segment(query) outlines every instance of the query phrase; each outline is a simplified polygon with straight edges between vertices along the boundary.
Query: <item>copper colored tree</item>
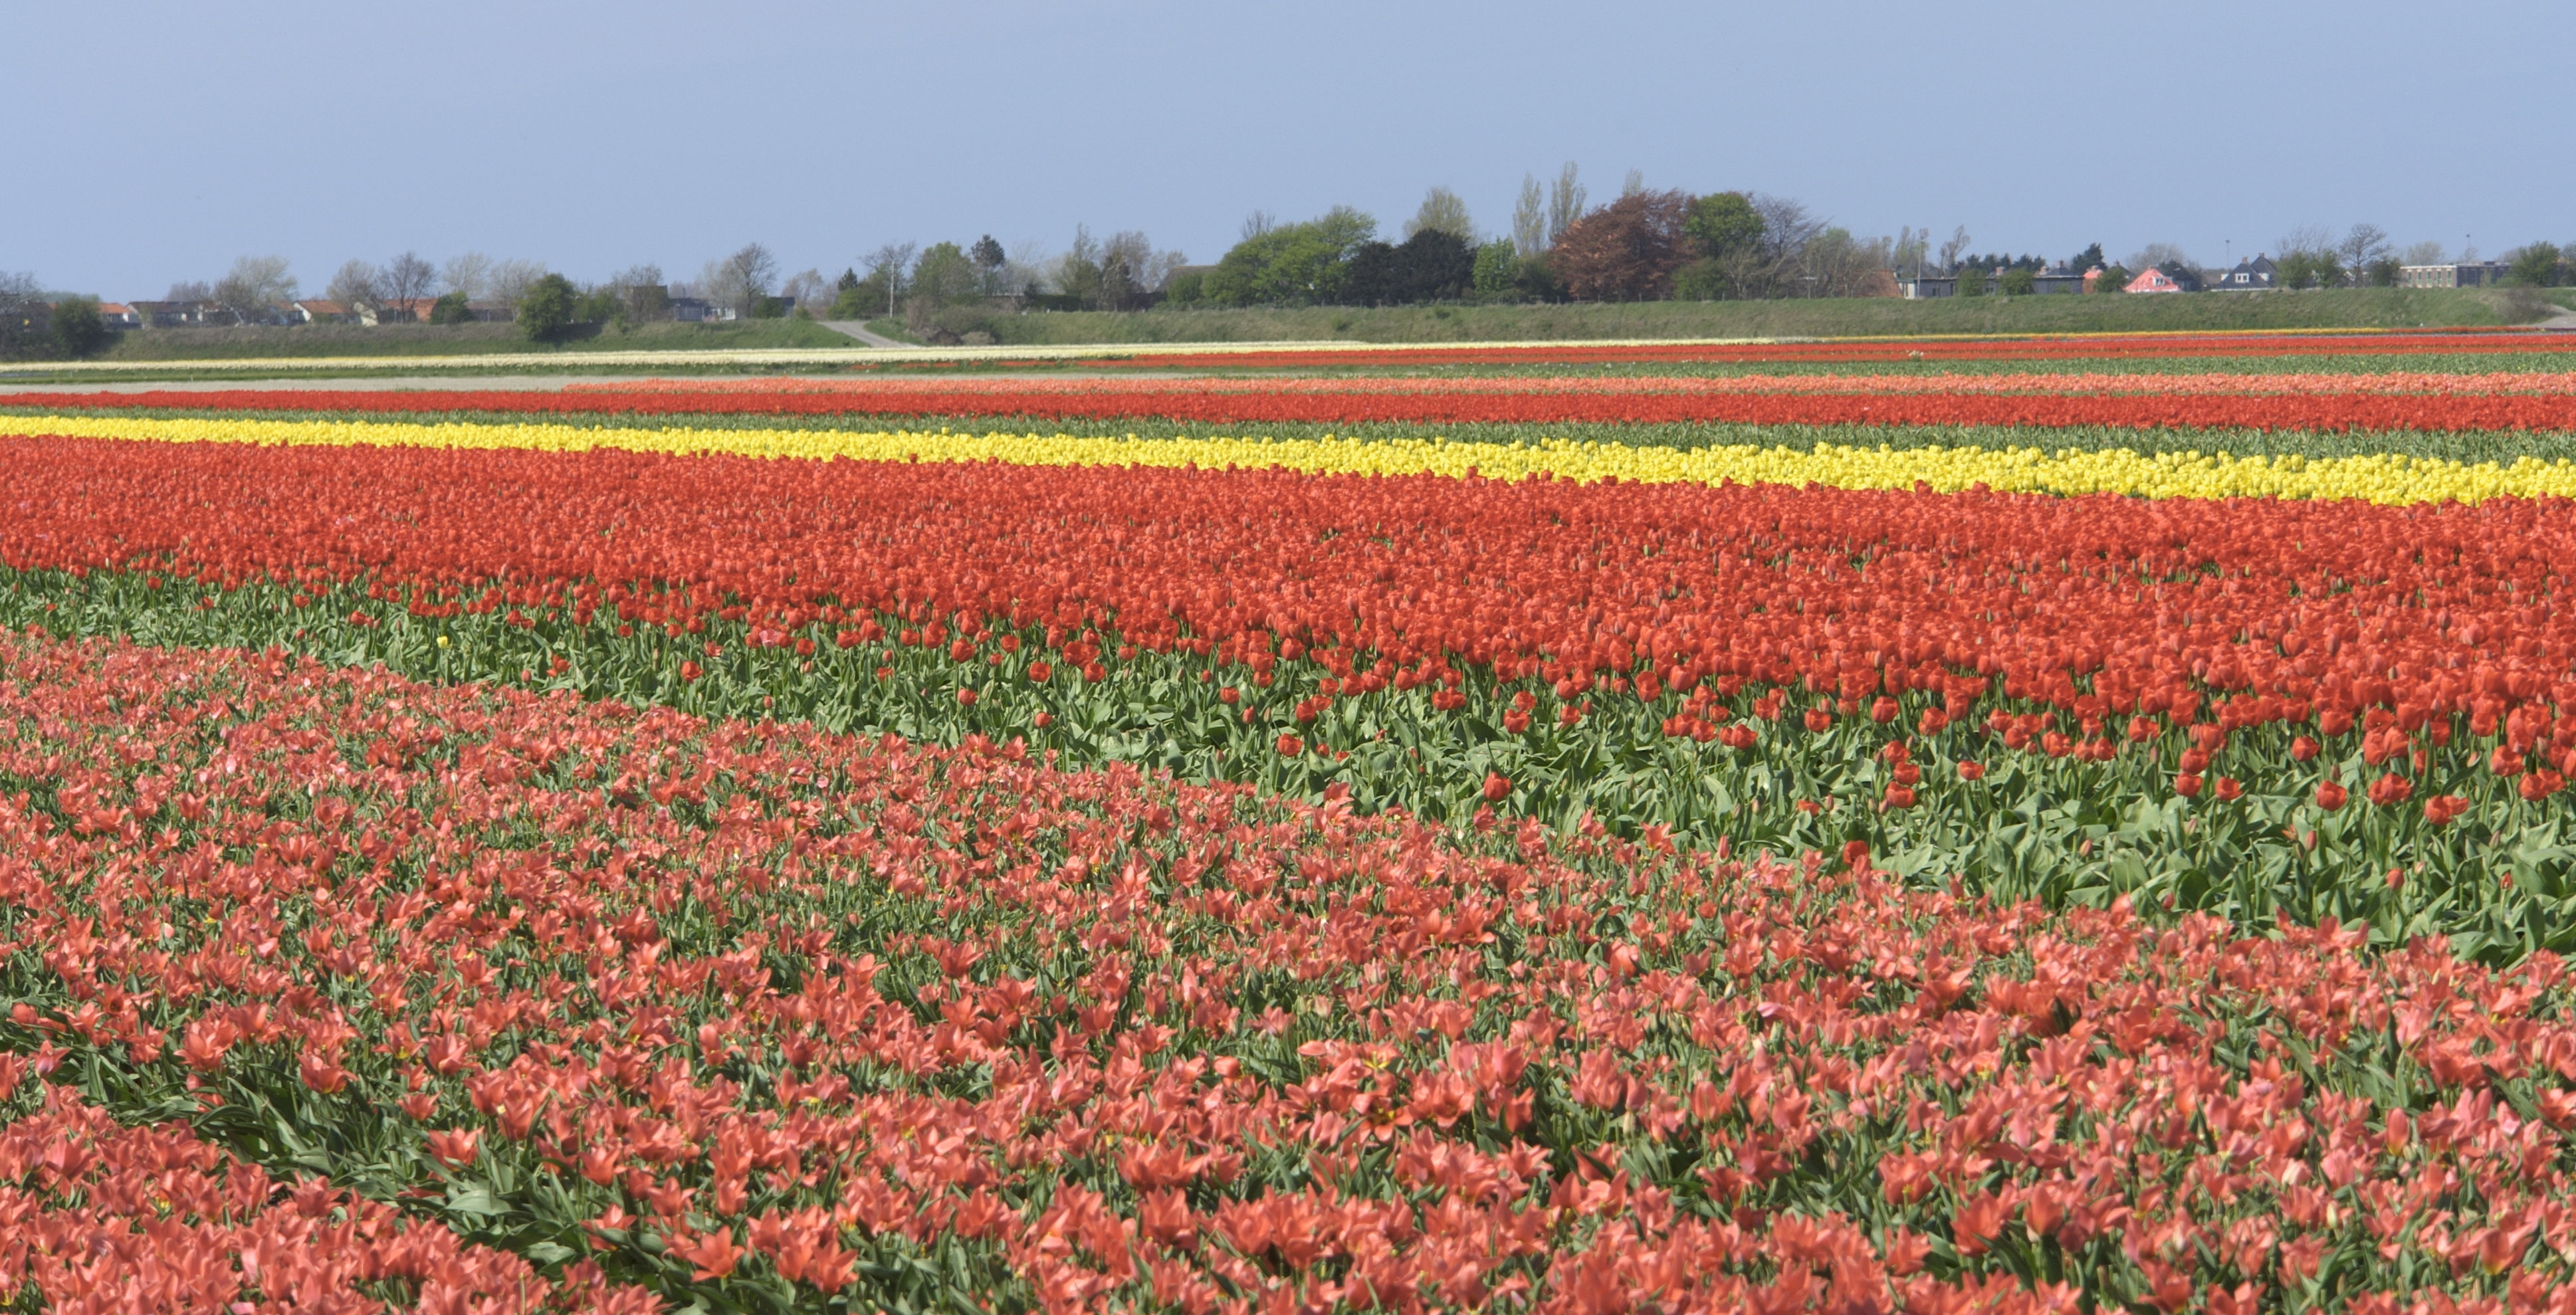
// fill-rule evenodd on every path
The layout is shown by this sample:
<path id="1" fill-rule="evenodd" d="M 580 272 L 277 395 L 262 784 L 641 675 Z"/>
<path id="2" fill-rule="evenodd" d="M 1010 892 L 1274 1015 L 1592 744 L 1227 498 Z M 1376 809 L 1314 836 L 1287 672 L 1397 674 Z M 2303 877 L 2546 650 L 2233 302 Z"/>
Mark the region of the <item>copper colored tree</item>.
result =
<path id="1" fill-rule="evenodd" d="M 1552 253 L 1553 268 L 1574 299 L 1612 301 L 1659 299 L 1669 295 L 1672 275 L 1695 255 L 1684 229 L 1692 199 L 1685 191 L 1673 190 L 1633 192 L 1582 217 L 1562 234 Z"/>

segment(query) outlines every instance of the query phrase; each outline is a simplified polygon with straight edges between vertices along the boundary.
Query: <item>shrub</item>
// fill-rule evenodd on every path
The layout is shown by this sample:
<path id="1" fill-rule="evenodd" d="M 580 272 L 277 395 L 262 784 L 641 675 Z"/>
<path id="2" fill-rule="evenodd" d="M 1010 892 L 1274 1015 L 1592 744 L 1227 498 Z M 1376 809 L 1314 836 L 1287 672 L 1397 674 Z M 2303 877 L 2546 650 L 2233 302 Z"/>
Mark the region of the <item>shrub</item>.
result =
<path id="1" fill-rule="evenodd" d="M 1548 302 L 1565 300 L 1564 286 L 1556 275 L 1555 264 L 1551 253 L 1542 251 L 1519 262 L 1516 280 L 1517 294 L 1525 301 Z"/>
<path id="2" fill-rule="evenodd" d="M 1173 275 L 1165 286 L 1164 304 L 1176 307 L 1184 307 L 1198 304 L 1204 300 L 1205 274 L 1202 270 Z"/>
<path id="3" fill-rule="evenodd" d="M 1249 237 L 1227 252 L 1201 286 L 1210 301 L 1230 305 L 1331 303 L 1341 298 L 1352 258 L 1376 233 L 1375 219 L 1348 207 L 1337 207 L 1316 220 L 1282 226 Z"/>
<path id="4" fill-rule="evenodd" d="M 438 298 L 433 304 L 429 318 L 429 323 L 441 325 L 452 325 L 472 322 L 474 318 L 466 296 L 461 292 L 451 292 Z"/>
<path id="5" fill-rule="evenodd" d="M 583 294 L 575 302 L 571 318 L 574 323 L 593 323 L 624 322 L 624 301 L 613 288 L 600 287 Z"/>
<path id="6" fill-rule="evenodd" d="M 578 294 L 573 284 L 561 274 L 549 273 L 536 280 L 528 289 L 518 305 L 517 322 L 524 337 L 535 342 L 555 341 L 574 320 Z"/>
<path id="7" fill-rule="evenodd" d="M 1725 263 L 1713 257 L 1704 257 L 1683 267 L 1674 274 L 1671 293 L 1675 300 L 1692 301 L 1713 301 L 1727 299 L 1733 287 Z"/>
<path id="8" fill-rule="evenodd" d="M 1352 257 L 1346 275 L 1342 299 L 1358 305 L 1394 305 L 1454 299 L 1463 295 L 1472 283 L 1476 254 L 1465 240 L 1444 229 L 1423 228 L 1399 246 L 1376 241 L 1363 244 Z"/>
<path id="9" fill-rule="evenodd" d="M 79 358 L 96 351 L 108 341 L 110 332 L 101 316 L 99 301 L 88 297 L 73 297 L 54 303 L 49 333 L 58 350 L 68 357 Z"/>
<path id="10" fill-rule="evenodd" d="M 2552 243 L 2540 242 L 2525 247 L 2513 257 L 2508 278 L 2518 286 L 2537 287 L 2557 286 L 2565 275 L 2565 262 L 2561 249 Z"/>
<path id="11" fill-rule="evenodd" d="M 1997 290 L 2004 296 L 2017 296 L 2030 295 L 2036 291 L 2036 272 L 2026 266 L 2015 266 L 2004 273 L 1999 281 Z"/>
<path id="12" fill-rule="evenodd" d="M 1516 289 L 1520 263 L 1514 243 L 1507 239 L 1498 239 L 1476 249 L 1471 277 L 1472 288 L 1481 298 L 1500 299 L 1512 295 Z"/>

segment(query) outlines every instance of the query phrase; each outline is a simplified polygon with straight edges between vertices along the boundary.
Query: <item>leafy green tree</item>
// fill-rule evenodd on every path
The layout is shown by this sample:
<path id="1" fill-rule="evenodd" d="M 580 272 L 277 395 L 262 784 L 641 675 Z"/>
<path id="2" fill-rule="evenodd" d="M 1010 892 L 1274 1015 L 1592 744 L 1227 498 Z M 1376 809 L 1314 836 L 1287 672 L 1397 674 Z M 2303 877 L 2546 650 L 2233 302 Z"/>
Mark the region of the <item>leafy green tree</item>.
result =
<path id="1" fill-rule="evenodd" d="M 1199 304 L 1204 301 L 1205 272 L 1194 270 L 1173 275 L 1165 285 L 1163 302 L 1165 306 L 1181 307 Z"/>
<path id="2" fill-rule="evenodd" d="M 1406 223 L 1404 230 L 1408 239 L 1425 230 L 1437 230 L 1452 234 L 1463 242 L 1472 244 L 1475 240 L 1475 227 L 1464 201 L 1448 187 L 1436 186 L 1430 188 L 1415 217 Z"/>
<path id="3" fill-rule="evenodd" d="M 2103 267 L 2090 290 L 2096 294 L 2117 294 L 2123 292 L 2135 275 L 2122 266 L 2115 264 L 2108 264 Z"/>
<path id="4" fill-rule="evenodd" d="M 111 336 L 100 312 L 100 304 L 95 298 L 75 296 L 57 302 L 53 305 L 49 333 L 56 348 L 68 357 L 77 358 L 86 356 L 104 346 Z"/>
<path id="5" fill-rule="evenodd" d="M 2106 263 L 2101 245 L 2095 241 L 2068 262 L 2066 268 L 2078 274 Z"/>
<path id="6" fill-rule="evenodd" d="M 561 274 L 548 273 L 534 281 L 520 300 L 517 312 L 517 322 L 524 337 L 534 342 L 549 342 L 558 339 L 574 321 L 579 295 L 571 281 Z"/>
<path id="7" fill-rule="evenodd" d="M 1999 281 L 1997 291 L 2006 297 L 2030 295 L 2036 291 L 2036 273 L 2031 268 L 2021 265 L 2016 265 L 2006 271 Z"/>
<path id="8" fill-rule="evenodd" d="M 1958 269 L 1956 295 L 1960 297 L 1981 297 L 1988 294 L 1990 281 L 1990 266 L 1980 263 L 1969 263 Z"/>
<path id="9" fill-rule="evenodd" d="M 970 300 L 976 295 L 981 282 L 981 274 L 971 256 L 955 242 L 939 242 L 924 250 L 914 269 L 912 295 L 916 303 L 935 309 Z"/>
<path id="10" fill-rule="evenodd" d="M 1683 225 L 1684 231 L 1698 246 L 1702 255 L 1719 259 L 1754 247 L 1764 237 L 1765 223 L 1748 196 L 1739 192 L 1719 192 L 1693 201 Z"/>
<path id="11" fill-rule="evenodd" d="M 429 318 L 430 323 L 440 325 L 452 325 L 472 322 L 474 317 L 465 293 L 452 291 L 441 296 L 433 303 Z"/>
<path id="12" fill-rule="evenodd" d="M 1230 305 L 1283 304 L 1329 304 L 1341 299 L 1350 261 L 1361 246 L 1376 237 L 1375 219 L 1350 207 L 1337 207 L 1318 219 L 1276 227 L 1247 238 L 1225 254 L 1203 284 L 1209 300 Z"/>
<path id="13" fill-rule="evenodd" d="M 1342 300 L 1358 305 L 1395 305 L 1455 299 L 1463 295 L 1472 283 L 1476 256 L 1466 240 L 1444 229 L 1422 228 L 1398 246 L 1375 241 L 1363 244 L 1350 260 L 1344 281 Z"/>
<path id="14" fill-rule="evenodd" d="M 2539 242 L 2525 247 L 2515 256 L 2509 268 L 2508 280 L 2518 286 L 2542 287 L 2555 286 L 2561 281 L 2564 258 L 2560 248 L 2551 243 Z"/>
<path id="15" fill-rule="evenodd" d="M 2322 229 L 2307 226 L 2281 239 L 2281 255 L 2276 262 L 2278 283 L 2285 288 L 2300 289 L 2341 286 L 2345 278 L 2345 263 L 2336 245 Z"/>
<path id="16" fill-rule="evenodd" d="M 1672 299 L 1683 301 L 1711 301 L 1728 299 L 1735 283 L 1729 272 L 1726 262 L 1710 257 L 1703 257 L 1684 266 L 1675 273 L 1672 282 Z"/>
<path id="17" fill-rule="evenodd" d="M 1515 243 L 1512 239 L 1499 239 L 1477 248 L 1471 279 L 1473 289 L 1479 297 L 1498 299 L 1512 295 L 1517 280 L 1519 260 Z"/>
<path id="18" fill-rule="evenodd" d="M 1563 283 L 1557 275 L 1553 253 L 1543 250 L 1535 254 L 1522 257 L 1519 263 L 1516 280 L 1517 293 L 1522 300 L 1534 302 L 1557 302 L 1567 299 Z"/>

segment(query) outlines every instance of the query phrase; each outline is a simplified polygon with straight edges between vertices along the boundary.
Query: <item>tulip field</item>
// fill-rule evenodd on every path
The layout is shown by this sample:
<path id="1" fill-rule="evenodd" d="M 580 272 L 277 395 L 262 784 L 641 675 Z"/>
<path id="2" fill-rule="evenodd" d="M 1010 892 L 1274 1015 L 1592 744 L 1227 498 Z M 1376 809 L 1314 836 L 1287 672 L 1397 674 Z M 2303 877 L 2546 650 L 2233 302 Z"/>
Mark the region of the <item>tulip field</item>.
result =
<path id="1" fill-rule="evenodd" d="M 1039 369 L 593 382 L 551 391 L 282 388 L 0 394 L 0 1309 L 93 1312 L 1555 1312 L 2576 1311 L 2576 342 L 2533 332 L 1233 352 Z"/>

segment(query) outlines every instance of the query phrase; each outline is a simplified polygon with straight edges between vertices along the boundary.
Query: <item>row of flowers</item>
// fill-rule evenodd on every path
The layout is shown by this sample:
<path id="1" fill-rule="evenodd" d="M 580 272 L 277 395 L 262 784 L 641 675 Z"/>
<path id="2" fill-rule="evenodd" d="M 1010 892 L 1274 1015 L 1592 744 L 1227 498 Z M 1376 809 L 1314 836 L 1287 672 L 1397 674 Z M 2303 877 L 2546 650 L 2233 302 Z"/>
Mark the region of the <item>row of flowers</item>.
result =
<path id="1" fill-rule="evenodd" d="M 9 399 L 19 406 L 74 411 L 191 408 L 225 411 L 372 413 L 907 415 L 1064 419 L 1150 417 L 1201 423 L 2008 426 L 2034 428 L 2204 429 L 2455 433 L 2576 430 L 2576 394 L 2512 392 L 2398 393 L 2322 392 L 1987 392 L 1949 388 L 1925 392 L 1690 391 L 1287 388 L 1248 391 L 1180 383 L 1073 388 L 983 383 L 976 387 L 854 386 L 830 390 L 648 389 L 591 392 L 254 390 L 26 394 Z"/>
<path id="2" fill-rule="evenodd" d="M 2287 371 L 2277 373 L 2171 372 L 2114 373 L 2091 371 L 1757 374 L 1705 376 L 1631 375 L 1597 378 L 1565 375 L 1256 377 L 1216 376 L 1154 380 L 1149 387 L 1158 395 L 1318 395 L 1340 397 L 1373 394 L 1573 394 L 1585 396 L 1808 393 L 1892 394 L 2407 395 L 2576 394 L 2576 374 L 2563 371 L 2499 372 L 2441 372 L 2410 370 L 2363 373 Z M 1040 397 L 1053 394 L 1134 393 L 1141 387 L 1135 380 L 1093 375 L 1040 378 L 788 376 L 648 379 L 573 382 L 561 391 L 572 396 L 840 395 L 979 393 Z"/>
<path id="3" fill-rule="evenodd" d="M 2371 957 L 2340 927 L 2242 932 L 2217 921 L 1979 902 L 1889 880 L 1866 851 L 1751 862 L 1521 821 L 1449 829 L 1118 771 L 1068 772 L 980 739 L 952 751 L 468 685 L 442 688 L 285 658 L 58 643 L 0 636 L 0 1051 L 0 1279 L 51 1308 L 363 1309 L 393 1292 L 447 1309 L 636 1308 L 629 1287 L 707 1309 L 1485 1309 L 1606 1312 L 2156 1309 L 2566 1310 L 2576 1246 L 2566 1130 L 2576 1118 L 2576 1027 L 2563 963 L 2543 953 L 2508 971 L 2462 963 L 2437 941 Z"/>
<path id="4" fill-rule="evenodd" d="M 120 440 L 152 444 L 631 452 L 805 459 L 1179 470 L 1278 469 L 1312 474 L 1477 476 L 1494 481 L 1546 477 L 1582 483 L 1751 484 L 1867 490 L 1991 490 L 2072 495 L 2103 493 L 2158 499 L 2341 499 L 2391 505 L 2576 497 L 2576 461 L 2531 456 L 2475 461 L 2394 451 L 2341 456 L 2239 455 L 2223 451 L 2017 446 L 2005 430 L 1996 446 L 1717 443 L 1681 448 L 1595 440 L 1453 441 L 1443 437 L 1143 437 L 964 431 L 637 427 L 597 423 L 495 423 L 269 419 L 245 417 L 128 417 L 93 413 L 5 417 L 0 425 L 31 436 Z"/>
<path id="5" fill-rule="evenodd" d="M 941 742 L 1016 737 L 1075 764 L 1130 762 L 1464 823 L 1482 808 L 1785 852 L 1866 842 L 1889 868 L 2062 903 L 2131 894 L 2159 906 L 2367 921 L 2380 940 L 2455 932 L 2463 952 L 2505 957 L 2576 934 L 2554 911 L 2576 888 L 2554 830 L 2576 754 L 2575 624 L 2556 600 L 2569 523 L 2559 502 L 2416 508 L 1533 482 L 686 458 L 620 453 L 242 448 L 30 440 L 0 445 L 0 500 L 23 513 L 0 531 L 0 618 L 166 643 L 279 646 L 446 680 L 494 680 Z"/>
<path id="6" fill-rule="evenodd" d="M 2523 329 L 2456 329 L 2426 332 L 2372 332 L 2249 331 L 2243 332 L 2070 334 L 2039 337 L 1974 337 L 1847 339 L 1804 341 L 1549 343 L 1359 347 L 1346 346 L 1212 348 L 1202 352 L 1145 352 L 1099 362 L 1102 366 L 1156 369 L 1225 368 L 1254 369 L 1504 367 L 1563 365 L 1807 363 L 1903 363 L 1953 361 L 2164 360 L 2235 358 L 2516 355 L 2565 353 L 2568 344 L 2554 335 Z"/>

